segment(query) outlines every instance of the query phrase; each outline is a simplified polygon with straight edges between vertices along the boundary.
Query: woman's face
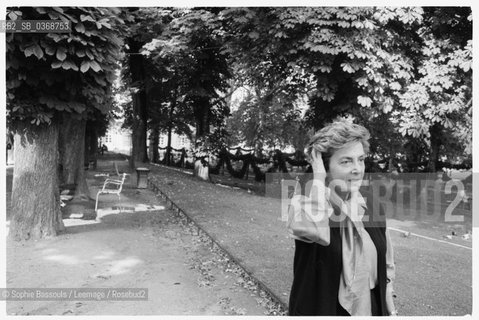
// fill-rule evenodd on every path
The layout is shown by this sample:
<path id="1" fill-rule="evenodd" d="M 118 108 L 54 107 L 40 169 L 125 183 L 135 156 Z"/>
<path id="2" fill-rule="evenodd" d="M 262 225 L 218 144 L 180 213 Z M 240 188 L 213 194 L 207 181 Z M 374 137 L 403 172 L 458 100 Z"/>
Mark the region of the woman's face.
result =
<path id="1" fill-rule="evenodd" d="M 346 194 L 352 191 L 357 191 L 361 185 L 365 169 L 365 165 L 364 161 L 366 157 L 363 146 L 361 142 L 352 142 L 334 152 L 329 160 L 329 167 L 328 176 L 331 184 L 332 182 L 336 187 L 336 193 Z"/>

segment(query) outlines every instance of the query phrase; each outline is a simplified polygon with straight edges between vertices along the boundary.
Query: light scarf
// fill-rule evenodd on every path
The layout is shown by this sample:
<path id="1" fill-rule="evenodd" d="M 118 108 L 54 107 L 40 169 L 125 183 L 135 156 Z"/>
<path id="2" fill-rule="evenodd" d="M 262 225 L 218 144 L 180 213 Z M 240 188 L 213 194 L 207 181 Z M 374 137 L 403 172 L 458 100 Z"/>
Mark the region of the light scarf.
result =
<path id="1" fill-rule="evenodd" d="M 340 231 L 342 242 L 342 270 L 338 294 L 339 303 L 350 315 L 370 315 L 370 292 L 369 282 L 359 282 L 360 287 L 353 287 L 356 278 L 359 259 L 362 253 L 366 233 L 362 221 L 366 208 L 366 201 L 358 191 L 351 193 L 349 200 L 344 201 L 332 191 L 330 194 L 330 202 L 341 210 Z M 367 301 L 359 301 L 364 299 Z M 364 308 L 365 305 L 369 307 Z"/>

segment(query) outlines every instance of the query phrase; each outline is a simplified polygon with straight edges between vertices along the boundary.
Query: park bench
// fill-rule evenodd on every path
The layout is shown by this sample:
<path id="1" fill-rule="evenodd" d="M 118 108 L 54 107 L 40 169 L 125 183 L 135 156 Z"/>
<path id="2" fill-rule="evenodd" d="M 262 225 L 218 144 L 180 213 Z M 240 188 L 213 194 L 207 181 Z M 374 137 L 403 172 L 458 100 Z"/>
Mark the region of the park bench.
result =
<path id="1" fill-rule="evenodd" d="M 123 188 L 123 185 L 128 174 L 127 173 L 126 173 L 119 174 L 120 178 L 118 179 L 107 178 L 104 182 L 102 189 L 98 191 L 96 198 L 95 208 L 95 212 L 97 211 L 98 203 L 98 199 L 101 194 L 116 194 L 118 197 L 121 202 L 121 198 L 120 194 Z"/>

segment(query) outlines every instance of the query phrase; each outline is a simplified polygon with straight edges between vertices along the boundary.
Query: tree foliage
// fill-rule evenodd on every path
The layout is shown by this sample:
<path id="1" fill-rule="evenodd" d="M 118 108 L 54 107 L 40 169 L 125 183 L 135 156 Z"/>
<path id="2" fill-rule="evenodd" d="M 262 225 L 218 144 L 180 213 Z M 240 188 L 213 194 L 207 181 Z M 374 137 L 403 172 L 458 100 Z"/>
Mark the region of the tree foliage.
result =
<path id="1" fill-rule="evenodd" d="M 278 78 L 289 80 L 282 87 L 293 96 L 306 91 L 311 105 L 306 115 L 306 120 L 310 127 L 318 128 L 340 115 L 354 115 L 369 124 L 378 135 L 376 143 L 385 145 L 393 155 L 400 151 L 405 152 L 405 145 L 409 140 L 422 139 L 429 148 L 428 157 L 437 159 L 439 147 L 449 150 L 458 150 L 457 145 L 448 145 L 450 134 L 460 140 L 466 154 L 470 151 L 470 113 L 472 44 L 470 8 L 370 7 L 297 7 L 293 8 L 227 8 L 220 13 L 227 27 L 227 50 L 246 69 L 244 73 L 249 80 L 268 82 L 270 78 L 277 84 L 281 83 Z M 397 138 L 392 145 L 392 137 Z"/>
<path id="2" fill-rule="evenodd" d="M 229 138 L 230 145 L 237 145 L 243 143 L 250 147 L 260 150 L 264 147 L 273 148 L 279 148 L 283 149 L 291 145 L 296 146 L 305 144 L 301 140 L 301 134 L 305 138 L 304 132 L 302 132 L 303 125 L 301 117 L 301 112 L 298 107 L 294 105 L 297 102 L 285 93 L 278 93 L 268 97 L 262 96 L 260 90 L 249 90 L 246 95 L 232 115 L 227 121 L 228 125 L 227 130 L 236 133 Z"/>
<path id="3" fill-rule="evenodd" d="M 469 122 L 472 110 L 472 23 L 472 16 L 470 10 L 462 8 L 439 8 L 433 9 L 426 9 L 425 22 L 417 31 L 423 40 L 421 48 L 421 56 L 417 65 L 414 76 L 400 96 L 400 101 L 403 111 L 400 117 L 400 126 L 399 131 L 404 135 L 409 135 L 416 138 L 421 137 L 430 138 L 430 127 L 437 125 L 461 140 L 466 154 L 471 152 L 471 127 Z"/>
<path id="4" fill-rule="evenodd" d="M 12 124 L 16 121 L 30 121 L 35 124 L 48 123 L 57 113 L 66 112 L 79 115 L 90 109 L 97 109 L 106 113 L 109 108 L 110 84 L 114 81 L 116 64 L 122 44 L 117 25 L 123 23 L 119 9 L 111 8 L 54 8 L 40 7 L 30 8 L 23 7 L 10 9 L 20 13 L 16 19 L 55 20 L 71 23 L 72 33 L 12 33 L 7 35 L 7 118 Z"/>
<path id="5" fill-rule="evenodd" d="M 210 125 L 219 126 L 228 112 L 219 94 L 226 90 L 227 80 L 229 76 L 229 70 L 224 56 L 220 51 L 222 40 L 217 34 L 218 26 L 214 13 L 206 9 L 200 8 L 192 9 L 176 9 L 169 11 L 161 11 L 170 14 L 172 19 L 159 36 L 144 46 L 143 53 L 151 59 L 156 66 L 163 72 L 155 85 L 163 89 L 157 92 L 164 94 L 160 98 L 171 108 L 172 98 L 176 101 L 175 107 L 182 109 L 176 113 L 183 115 L 186 121 L 192 114 L 196 128 L 197 137 L 208 134 L 210 130 Z"/>

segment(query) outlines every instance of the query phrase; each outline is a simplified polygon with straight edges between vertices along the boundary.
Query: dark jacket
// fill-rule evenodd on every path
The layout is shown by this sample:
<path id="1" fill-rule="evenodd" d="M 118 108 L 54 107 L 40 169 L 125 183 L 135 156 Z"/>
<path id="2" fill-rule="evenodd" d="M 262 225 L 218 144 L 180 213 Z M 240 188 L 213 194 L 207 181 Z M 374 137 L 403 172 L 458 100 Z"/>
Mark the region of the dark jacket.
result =
<path id="1" fill-rule="evenodd" d="M 340 232 L 339 223 L 330 219 L 330 245 L 325 246 L 315 243 L 307 243 L 295 239 L 294 278 L 289 301 L 289 316 L 314 315 L 344 315 L 344 311 L 338 301 L 338 295 L 342 265 L 342 243 Z M 377 249 L 378 263 L 378 284 L 376 288 L 378 293 L 379 314 L 387 316 L 386 301 L 386 251 L 385 216 L 382 206 L 374 202 L 370 194 L 361 192 L 367 203 L 366 213 L 370 218 L 363 222 L 365 227 Z M 339 209 L 335 207 L 335 214 L 339 214 Z"/>

